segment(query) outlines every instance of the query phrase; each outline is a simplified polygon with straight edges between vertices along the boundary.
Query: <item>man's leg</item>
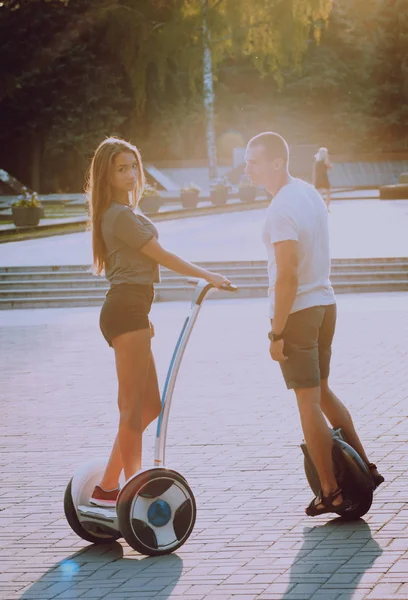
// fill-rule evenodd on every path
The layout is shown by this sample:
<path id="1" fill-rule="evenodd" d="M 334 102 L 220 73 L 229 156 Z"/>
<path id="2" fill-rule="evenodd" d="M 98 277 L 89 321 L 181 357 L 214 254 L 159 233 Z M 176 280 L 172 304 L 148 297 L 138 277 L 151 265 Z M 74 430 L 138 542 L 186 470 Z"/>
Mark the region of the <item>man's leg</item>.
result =
<path id="1" fill-rule="evenodd" d="M 308 451 L 319 476 L 323 496 L 327 497 L 337 489 L 338 485 L 334 475 L 332 457 L 332 446 L 333 442 L 332 437 L 321 407 L 321 391 L 320 387 L 314 387 L 312 388 L 298 388 L 294 390 L 296 395 L 304 437 Z M 343 500 L 341 494 L 333 500 L 333 505 L 337 505 L 341 504 Z"/>
<path id="2" fill-rule="evenodd" d="M 332 455 L 333 440 L 321 407 L 321 398 L 319 356 L 320 352 L 319 343 L 320 336 L 323 325 L 327 320 L 327 308 L 323 306 L 316 306 L 293 313 L 289 317 L 283 333 L 284 343 L 284 354 L 288 357 L 286 361 L 280 363 L 281 368 L 287 387 L 294 390 L 297 400 L 304 437 L 308 451 L 317 471 L 321 484 L 322 493 L 326 498 L 339 488 L 333 472 Z M 341 493 L 331 501 L 335 505 L 340 505 L 343 501 Z M 320 509 L 325 509 L 317 499 L 314 504 Z"/>
<path id="3" fill-rule="evenodd" d="M 328 383 L 328 379 L 321 380 L 321 408 L 334 429 L 340 428 L 344 431 L 347 441 L 356 451 L 368 465 L 371 464 L 367 455 L 356 431 L 354 425 L 352 418 L 348 410 L 330 388 Z M 374 477 L 380 475 L 376 469 L 372 469 L 372 473 Z"/>
<path id="4" fill-rule="evenodd" d="M 327 189 L 326 190 L 326 195 L 325 202 L 328 210 L 330 213 L 330 210 L 331 194 L 330 188 L 329 188 Z"/>

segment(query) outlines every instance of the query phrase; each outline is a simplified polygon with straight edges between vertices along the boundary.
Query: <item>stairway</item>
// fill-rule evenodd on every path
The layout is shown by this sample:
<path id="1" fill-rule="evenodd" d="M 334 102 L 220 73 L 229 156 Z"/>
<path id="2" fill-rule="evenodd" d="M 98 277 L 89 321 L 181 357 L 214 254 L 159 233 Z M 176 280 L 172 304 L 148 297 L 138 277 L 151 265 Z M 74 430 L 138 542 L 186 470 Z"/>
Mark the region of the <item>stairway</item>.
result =
<path id="1" fill-rule="evenodd" d="M 71 266 L 0 267 L 0 309 L 90 306 L 101 305 L 108 287 L 107 282 L 102 278 L 94 276 L 87 265 Z M 332 282 L 336 292 L 365 292 L 408 291 L 408 258 L 390 258 L 386 259 L 333 259 L 332 264 Z M 245 261 L 239 262 L 199 263 L 205 268 L 223 273 L 240 289 L 235 297 L 266 297 L 268 285 L 266 261 Z M 156 286 L 156 301 L 189 300 L 192 295 L 192 288 L 187 282 L 187 278 L 162 268 L 161 272 L 162 282 Z M 232 298 L 227 292 L 221 292 L 216 294 L 216 298 Z"/>

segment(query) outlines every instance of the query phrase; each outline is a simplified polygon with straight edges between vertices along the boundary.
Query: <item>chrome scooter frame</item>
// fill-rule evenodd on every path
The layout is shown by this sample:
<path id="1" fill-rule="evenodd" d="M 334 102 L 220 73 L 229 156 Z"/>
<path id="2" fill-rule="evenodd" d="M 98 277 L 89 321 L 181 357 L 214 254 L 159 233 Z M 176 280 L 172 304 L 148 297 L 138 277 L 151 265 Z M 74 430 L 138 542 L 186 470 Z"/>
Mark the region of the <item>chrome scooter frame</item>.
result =
<path id="1" fill-rule="evenodd" d="M 153 468 L 164 467 L 165 451 L 168 422 L 172 398 L 179 369 L 188 341 L 201 308 L 201 304 L 210 290 L 215 289 L 213 285 L 204 280 L 191 279 L 187 282 L 196 286 L 191 306 L 191 313 L 186 318 L 178 338 L 168 370 L 161 398 L 162 408 L 158 421 L 155 444 L 155 455 Z M 86 522 L 104 526 L 104 531 L 114 535 L 121 536 L 118 517 L 115 508 L 93 506 L 73 501 L 79 522 L 83 527 Z M 142 469 L 133 475 L 126 483 L 127 484 L 144 472 L 153 469 L 150 467 Z M 232 285 L 222 286 L 221 290 L 232 292 L 237 291 L 238 288 Z M 78 496 L 74 488 L 74 499 Z M 73 482 L 75 489 L 75 478 Z M 79 476 L 75 474 L 74 478 Z M 90 486 L 89 494 L 92 487 Z"/>
<path id="2" fill-rule="evenodd" d="M 186 317 L 172 356 L 164 386 L 161 400 L 162 404 L 162 410 L 159 416 L 156 434 L 154 464 L 154 466 L 161 467 L 165 466 L 165 453 L 168 423 L 172 399 L 175 385 L 181 362 L 188 342 L 197 318 L 201 308 L 202 303 L 210 290 L 215 289 L 213 285 L 204 280 L 190 280 L 188 282 L 197 286 L 192 301 L 190 315 Z M 233 292 L 237 291 L 236 286 L 231 285 L 227 286 L 223 286 L 220 290 Z"/>

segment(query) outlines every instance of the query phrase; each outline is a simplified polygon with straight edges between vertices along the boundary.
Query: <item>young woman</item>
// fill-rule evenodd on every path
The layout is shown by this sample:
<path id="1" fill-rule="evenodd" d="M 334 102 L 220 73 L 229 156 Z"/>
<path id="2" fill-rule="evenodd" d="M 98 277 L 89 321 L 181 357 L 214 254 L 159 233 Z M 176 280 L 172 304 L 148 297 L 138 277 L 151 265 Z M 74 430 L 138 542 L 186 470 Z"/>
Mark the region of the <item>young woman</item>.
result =
<path id="1" fill-rule="evenodd" d="M 321 147 L 315 156 L 315 159 L 313 171 L 313 183 L 315 188 L 319 191 L 325 191 L 325 202 L 328 210 L 330 213 L 329 207 L 331 199 L 331 188 L 328 176 L 328 170 L 332 169 L 332 164 L 330 162 L 327 148 Z"/>
<path id="2" fill-rule="evenodd" d="M 151 338 L 155 333 L 148 317 L 154 295 L 154 284 L 159 281 L 159 264 L 184 275 L 205 279 L 216 287 L 230 284 L 229 280 L 223 276 L 198 267 L 165 250 L 158 242 L 158 232 L 152 222 L 140 213 L 135 212 L 144 187 L 144 175 L 140 153 L 135 146 L 116 138 L 107 138 L 97 149 L 91 163 L 89 181 L 87 189 L 92 237 L 94 270 L 99 274 L 104 271 L 110 287 L 100 313 L 100 328 L 107 342 L 114 349 L 118 382 L 119 428 L 103 477 L 92 493 L 90 503 L 99 506 L 114 506 L 119 492 L 119 477 L 123 468 L 126 480 L 141 468 L 142 446 L 142 435 L 147 426 L 161 413 L 161 403 L 155 365 L 151 350 Z"/>

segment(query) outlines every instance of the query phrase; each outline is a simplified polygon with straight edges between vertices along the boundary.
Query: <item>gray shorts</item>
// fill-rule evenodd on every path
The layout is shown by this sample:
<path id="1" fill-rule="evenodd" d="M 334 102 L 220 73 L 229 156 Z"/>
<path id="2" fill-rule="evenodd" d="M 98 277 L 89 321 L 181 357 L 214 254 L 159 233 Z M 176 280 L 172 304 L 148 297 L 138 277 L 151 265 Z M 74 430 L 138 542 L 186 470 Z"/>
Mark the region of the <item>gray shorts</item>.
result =
<path id="1" fill-rule="evenodd" d="M 334 335 L 336 320 L 336 303 L 325 306 L 315 306 L 290 314 L 283 332 L 284 346 L 284 355 L 288 357 L 286 361 L 279 363 L 288 389 L 307 388 L 318 387 L 322 379 L 328 378 L 330 370 L 331 348 Z"/>

